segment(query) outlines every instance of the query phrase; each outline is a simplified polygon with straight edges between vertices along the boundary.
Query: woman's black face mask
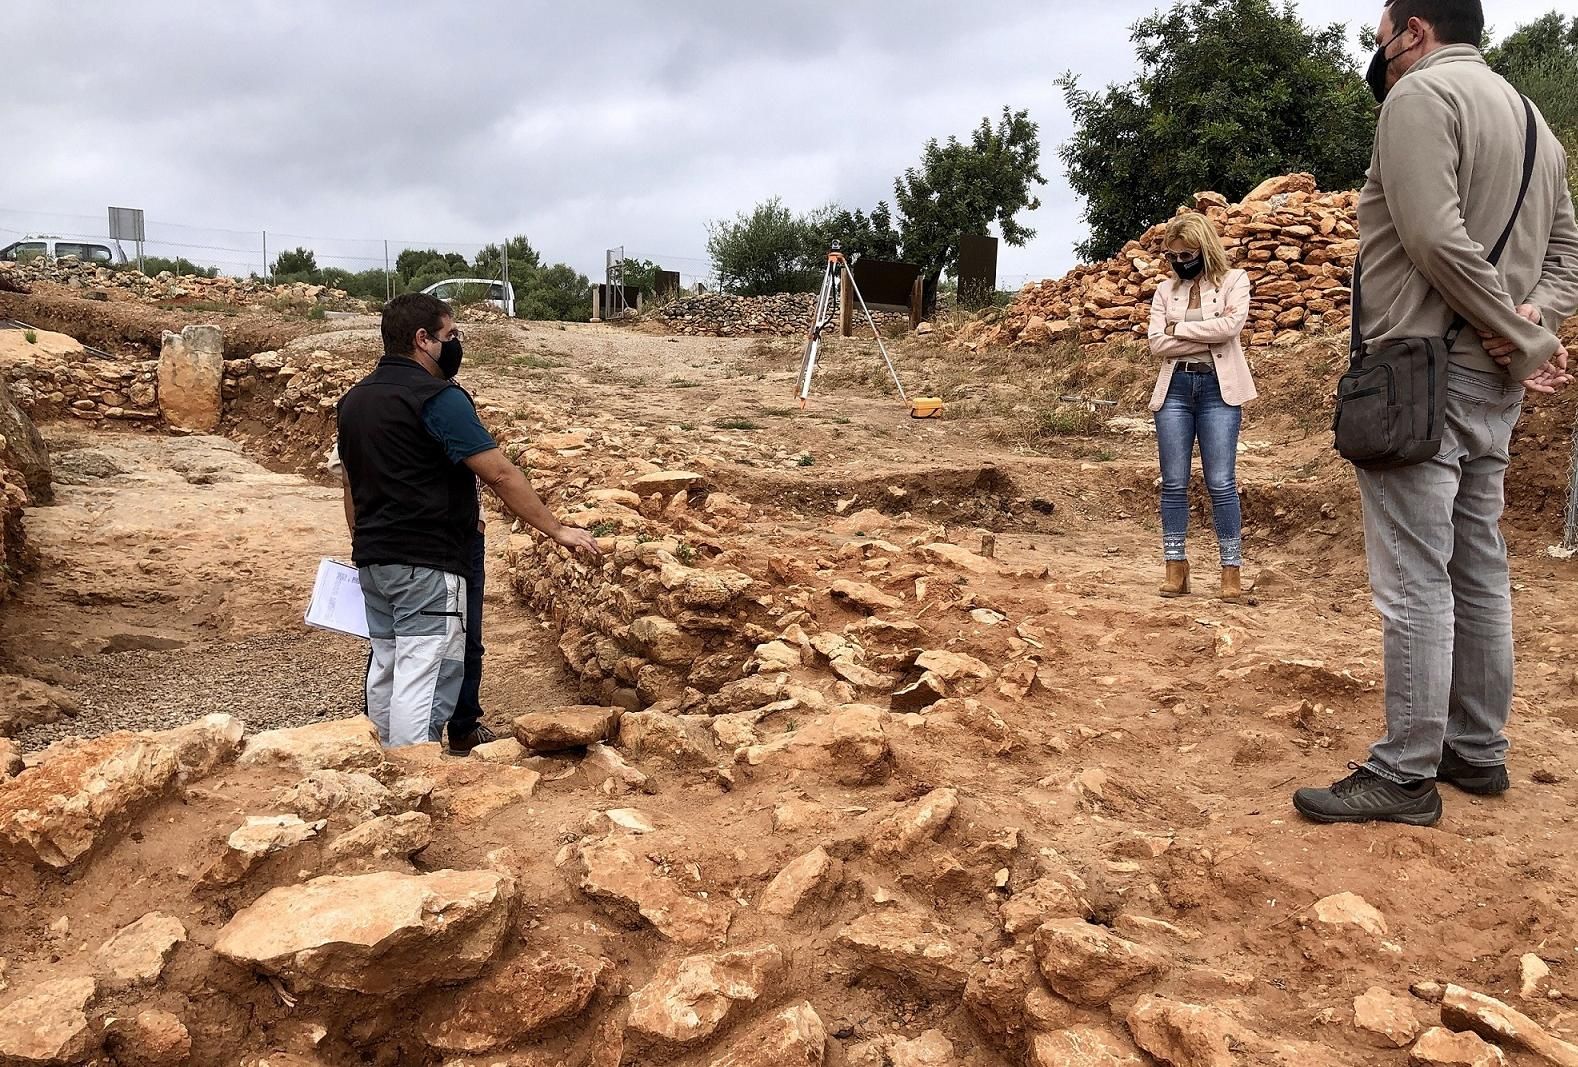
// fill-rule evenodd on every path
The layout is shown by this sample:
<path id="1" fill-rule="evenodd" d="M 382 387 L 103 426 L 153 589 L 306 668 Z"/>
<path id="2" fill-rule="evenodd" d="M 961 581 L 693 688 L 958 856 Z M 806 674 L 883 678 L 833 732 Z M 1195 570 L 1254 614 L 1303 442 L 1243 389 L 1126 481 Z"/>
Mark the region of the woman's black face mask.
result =
<path id="1" fill-rule="evenodd" d="M 1176 274 L 1183 280 L 1192 280 L 1200 275 L 1203 270 L 1204 264 L 1203 256 L 1199 253 L 1173 253 L 1170 252 L 1163 254 Z"/>

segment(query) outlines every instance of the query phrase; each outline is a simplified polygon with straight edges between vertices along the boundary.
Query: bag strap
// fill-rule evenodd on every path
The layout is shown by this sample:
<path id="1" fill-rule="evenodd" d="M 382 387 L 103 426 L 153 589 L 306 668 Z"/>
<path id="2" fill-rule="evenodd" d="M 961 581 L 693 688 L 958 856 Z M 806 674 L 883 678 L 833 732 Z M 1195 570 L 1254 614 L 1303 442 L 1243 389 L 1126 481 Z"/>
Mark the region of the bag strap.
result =
<path id="1" fill-rule="evenodd" d="M 1530 186 L 1537 154 L 1537 126 L 1533 107 L 1527 97 L 1520 94 L 1525 113 L 1525 139 L 1521 185 L 1511 214 L 1500 236 L 1487 256 L 1487 261 L 1493 266 L 1497 264 L 1511 235 Z M 1356 252 L 1352 278 L 1350 344 L 1350 368 L 1357 366 L 1362 358 L 1364 342 L 1360 332 L 1361 286 L 1361 262 Z M 1449 353 L 1468 322 L 1460 315 L 1456 315 L 1444 338 Z"/>
<path id="2" fill-rule="evenodd" d="M 1537 152 L 1537 126 L 1533 106 L 1527 97 L 1520 94 L 1526 116 L 1526 131 L 1521 185 L 1510 217 L 1499 238 L 1487 256 L 1487 261 L 1493 266 L 1497 264 L 1513 230 L 1531 183 Z M 1445 337 L 1446 350 L 1450 352 L 1462 331 L 1467 325 L 1466 319 L 1459 313 L 1455 318 Z"/>

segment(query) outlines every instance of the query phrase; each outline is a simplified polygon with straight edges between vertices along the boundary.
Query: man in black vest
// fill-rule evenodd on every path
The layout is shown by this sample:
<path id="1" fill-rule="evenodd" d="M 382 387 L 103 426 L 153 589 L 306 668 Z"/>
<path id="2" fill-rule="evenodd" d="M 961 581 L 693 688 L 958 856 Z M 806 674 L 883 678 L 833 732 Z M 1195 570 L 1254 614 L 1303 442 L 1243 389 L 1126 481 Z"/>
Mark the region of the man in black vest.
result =
<path id="1" fill-rule="evenodd" d="M 438 740 L 455 708 L 463 678 L 467 576 L 479 520 L 478 479 L 492 488 L 510 511 L 566 548 L 596 553 L 595 541 L 586 531 L 561 525 L 481 425 L 469 398 L 451 379 L 462 359 L 462 347 L 448 304 L 425 294 L 404 294 L 388 302 L 381 321 L 384 355 L 373 372 L 350 390 L 338 404 L 339 455 L 345 469 L 345 511 L 365 601 L 372 648 L 366 683 L 367 707 L 384 745 L 397 746 Z"/>

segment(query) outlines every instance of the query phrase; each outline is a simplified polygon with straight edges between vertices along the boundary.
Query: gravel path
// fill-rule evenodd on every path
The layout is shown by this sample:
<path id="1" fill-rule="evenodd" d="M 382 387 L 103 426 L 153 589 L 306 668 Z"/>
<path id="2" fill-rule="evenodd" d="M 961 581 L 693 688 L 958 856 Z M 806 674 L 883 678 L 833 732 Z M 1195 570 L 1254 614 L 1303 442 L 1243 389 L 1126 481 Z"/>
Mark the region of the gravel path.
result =
<path id="1" fill-rule="evenodd" d="M 193 645 L 169 651 L 134 651 L 74 659 L 60 665 L 77 677 L 68 687 L 82 708 L 78 717 L 21 730 L 14 740 L 27 752 L 66 737 L 89 737 L 117 730 L 154 730 L 171 728 L 215 712 L 231 713 L 245 721 L 249 733 L 361 713 L 366 647 L 353 639 L 311 631 L 262 636 L 231 643 Z"/>

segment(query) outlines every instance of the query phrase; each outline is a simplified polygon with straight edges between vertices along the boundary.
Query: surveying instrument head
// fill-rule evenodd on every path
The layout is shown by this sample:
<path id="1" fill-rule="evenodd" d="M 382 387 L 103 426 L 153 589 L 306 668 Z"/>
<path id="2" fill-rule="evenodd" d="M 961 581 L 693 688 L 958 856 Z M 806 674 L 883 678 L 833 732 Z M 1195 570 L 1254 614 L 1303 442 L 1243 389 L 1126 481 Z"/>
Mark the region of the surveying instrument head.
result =
<path id="1" fill-rule="evenodd" d="M 802 410 L 806 407 L 820 351 L 822 336 L 832 325 L 835 310 L 841 299 L 841 286 L 847 285 L 865 317 L 887 368 L 901 399 L 909 406 L 912 419 L 940 417 L 943 407 L 942 399 L 934 397 L 911 398 L 907 396 L 872 315 L 860 291 L 851 268 L 851 261 L 843 254 L 840 240 L 834 239 L 829 242 L 826 265 L 808 331 L 807 341 L 797 382 L 797 394 Z"/>

